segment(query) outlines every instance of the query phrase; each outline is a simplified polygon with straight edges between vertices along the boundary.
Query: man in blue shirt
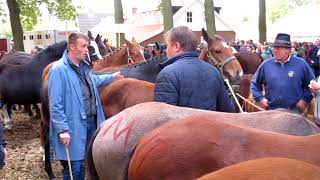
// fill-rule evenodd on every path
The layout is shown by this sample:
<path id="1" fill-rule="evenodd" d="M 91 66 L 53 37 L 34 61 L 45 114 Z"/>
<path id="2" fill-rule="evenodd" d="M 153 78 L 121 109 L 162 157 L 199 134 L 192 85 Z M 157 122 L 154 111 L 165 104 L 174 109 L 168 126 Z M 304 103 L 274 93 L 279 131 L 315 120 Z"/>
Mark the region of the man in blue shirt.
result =
<path id="1" fill-rule="evenodd" d="M 276 38 L 274 44 L 274 58 L 266 59 L 260 66 L 256 72 L 251 82 L 251 90 L 255 101 L 260 103 L 261 106 L 265 109 L 285 108 L 299 112 L 304 112 L 308 103 L 312 100 L 312 95 L 308 87 L 310 81 L 316 78 L 315 77 L 309 65 L 301 58 L 290 55 L 291 48 L 290 35 L 282 33 L 279 33 Z M 265 88 L 265 96 L 262 92 L 262 84 Z"/>
<path id="2" fill-rule="evenodd" d="M 124 77 L 118 73 L 97 75 L 93 74 L 89 65 L 84 59 L 87 57 L 89 40 L 88 36 L 79 32 L 69 34 L 68 41 L 68 48 L 64 53 L 61 59 L 54 63 L 49 73 L 48 90 L 49 96 L 50 118 L 50 146 L 54 152 L 56 159 L 60 160 L 64 170 L 63 180 L 71 179 L 69 169 L 67 162 L 68 159 L 65 147 L 68 147 L 70 154 L 69 154 L 71 162 L 73 178 L 77 180 L 85 180 L 85 174 L 84 161 L 87 147 L 92 135 L 96 129 L 105 119 L 101 103 L 99 97 L 98 87 L 106 85 L 115 80 L 121 79 Z"/>
<path id="3" fill-rule="evenodd" d="M 181 26 L 172 29 L 166 33 L 165 37 L 167 45 L 167 54 L 168 60 L 161 64 L 162 69 L 158 75 L 155 84 L 154 100 L 158 102 L 162 102 L 178 106 L 195 108 L 200 109 L 217 111 L 232 112 L 234 111 L 234 106 L 226 90 L 222 76 L 216 68 L 198 58 L 198 54 L 195 52 L 197 47 L 197 42 L 196 35 L 187 27 Z"/>

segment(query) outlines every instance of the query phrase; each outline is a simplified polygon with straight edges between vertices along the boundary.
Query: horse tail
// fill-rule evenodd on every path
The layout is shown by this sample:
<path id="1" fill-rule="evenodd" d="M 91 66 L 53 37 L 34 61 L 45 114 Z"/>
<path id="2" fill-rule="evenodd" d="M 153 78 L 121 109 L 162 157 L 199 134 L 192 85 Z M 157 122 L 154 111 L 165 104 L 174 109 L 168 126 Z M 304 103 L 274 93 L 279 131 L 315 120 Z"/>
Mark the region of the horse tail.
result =
<path id="1" fill-rule="evenodd" d="M 50 113 L 49 114 L 48 92 L 44 92 L 47 90 L 47 81 L 45 80 L 43 81 L 42 82 L 42 90 L 40 95 L 41 101 L 41 109 L 40 114 L 41 112 L 40 132 L 40 134 L 41 146 L 42 144 L 43 148 L 48 140 L 49 131 Z"/>
<path id="2" fill-rule="evenodd" d="M 88 174 L 89 179 L 92 180 L 99 180 L 99 178 L 94 164 L 92 150 L 93 144 L 95 139 L 101 128 L 101 125 L 95 132 L 92 136 L 91 140 L 87 148 L 86 162 Z"/>
<path id="3" fill-rule="evenodd" d="M 129 177 L 129 168 L 130 162 L 137 147 L 137 144 L 129 153 L 129 157 L 130 161 L 128 163 L 126 167 L 125 172 L 124 180 L 128 180 L 129 179 L 128 175 Z"/>
<path id="4" fill-rule="evenodd" d="M 48 83 L 47 79 L 43 79 L 42 82 L 40 97 L 41 99 L 41 109 L 40 113 L 41 117 L 40 128 L 40 137 L 41 145 L 44 149 L 45 153 L 45 170 L 47 173 L 50 179 L 54 179 L 55 177 L 53 173 L 50 158 L 50 148 L 49 131 L 50 117 L 49 108 L 48 89 Z"/>

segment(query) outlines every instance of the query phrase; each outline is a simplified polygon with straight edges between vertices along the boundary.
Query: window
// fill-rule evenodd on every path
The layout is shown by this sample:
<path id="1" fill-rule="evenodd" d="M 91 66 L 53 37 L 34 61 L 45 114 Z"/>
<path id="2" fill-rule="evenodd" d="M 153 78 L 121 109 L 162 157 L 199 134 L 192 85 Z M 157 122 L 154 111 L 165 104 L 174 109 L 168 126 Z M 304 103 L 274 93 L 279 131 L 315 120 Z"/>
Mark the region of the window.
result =
<path id="1" fill-rule="evenodd" d="M 37 39 L 42 39 L 42 35 L 37 35 Z"/>
<path id="2" fill-rule="evenodd" d="M 187 22 L 192 22 L 192 12 L 187 12 Z"/>
<path id="3" fill-rule="evenodd" d="M 26 40 L 26 36 L 23 36 L 23 40 Z"/>
<path id="4" fill-rule="evenodd" d="M 50 39 L 50 34 L 46 34 L 46 39 Z"/>
<path id="5" fill-rule="evenodd" d="M 33 35 L 30 35 L 29 38 L 31 40 L 33 40 L 34 39 Z"/>

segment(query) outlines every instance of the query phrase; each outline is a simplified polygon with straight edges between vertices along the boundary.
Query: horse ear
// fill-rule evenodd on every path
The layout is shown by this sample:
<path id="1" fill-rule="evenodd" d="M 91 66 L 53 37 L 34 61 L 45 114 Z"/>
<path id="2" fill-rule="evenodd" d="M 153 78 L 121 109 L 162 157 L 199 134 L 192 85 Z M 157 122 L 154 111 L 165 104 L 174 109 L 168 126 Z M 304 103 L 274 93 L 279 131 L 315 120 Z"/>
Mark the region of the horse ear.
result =
<path id="1" fill-rule="evenodd" d="M 131 42 L 126 39 L 124 39 L 124 40 L 127 45 L 131 45 Z"/>
<path id="2" fill-rule="evenodd" d="M 156 49 L 159 50 L 160 48 L 160 46 L 158 42 L 155 42 Z"/>
<path id="3" fill-rule="evenodd" d="M 202 29 L 202 35 L 205 41 L 208 43 L 210 38 L 207 33 L 205 29 L 203 27 Z"/>
<path id="4" fill-rule="evenodd" d="M 94 38 L 91 31 L 87 31 L 89 32 L 87 34 L 90 40 L 93 39 L 94 39 Z"/>
<path id="5" fill-rule="evenodd" d="M 108 43 L 108 40 L 105 38 L 104 37 L 103 43 L 106 44 Z"/>
<path id="6" fill-rule="evenodd" d="M 100 39 L 100 35 L 98 33 L 95 39 L 96 41 Z"/>
<path id="7" fill-rule="evenodd" d="M 132 43 L 136 44 L 137 43 L 135 38 L 133 36 L 132 41 Z"/>

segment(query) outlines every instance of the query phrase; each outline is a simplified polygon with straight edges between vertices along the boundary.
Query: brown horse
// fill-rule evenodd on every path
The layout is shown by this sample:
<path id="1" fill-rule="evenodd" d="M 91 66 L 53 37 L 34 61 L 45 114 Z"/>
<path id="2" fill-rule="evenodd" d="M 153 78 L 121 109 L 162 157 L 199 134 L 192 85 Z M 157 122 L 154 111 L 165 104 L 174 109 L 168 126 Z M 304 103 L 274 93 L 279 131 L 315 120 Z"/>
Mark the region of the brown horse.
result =
<path id="1" fill-rule="evenodd" d="M 196 180 L 199 180 L 251 180 L 255 179 L 260 180 L 269 180 L 273 179 L 280 180 L 320 180 L 320 167 L 314 165 L 306 162 L 292 159 L 284 158 L 268 157 L 270 158 L 263 158 L 247 161 L 233 165 L 211 173 L 204 176 Z"/>
<path id="2" fill-rule="evenodd" d="M 144 57 L 141 51 L 140 45 L 136 42 L 135 38 L 132 38 L 132 42 L 125 40 L 126 44 L 124 47 L 123 47 L 118 51 L 105 57 L 104 59 L 97 62 L 93 63 L 93 70 L 96 71 L 100 71 L 107 67 L 110 68 L 132 63 L 145 61 Z"/>
<path id="3" fill-rule="evenodd" d="M 127 174 L 126 172 L 130 158 L 134 148 L 142 136 L 146 133 L 160 126 L 165 123 L 175 121 L 187 116 L 198 114 L 206 115 L 213 118 L 219 118 L 220 121 L 227 121 L 235 124 L 257 128 L 270 131 L 295 135 L 308 135 L 320 132 L 320 130 L 317 126 L 310 122 L 302 116 L 285 111 L 279 110 L 242 114 L 216 112 L 200 110 L 196 109 L 179 107 L 157 102 L 140 103 L 132 107 L 128 108 L 104 122 L 97 131 L 88 149 L 88 155 L 87 160 L 89 164 L 90 176 L 102 179 L 122 180 Z"/>
<path id="4" fill-rule="evenodd" d="M 237 82 L 243 74 L 243 70 L 237 58 L 233 55 L 233 51 L 231 47 L 226 44 L 223 40 L 223 38 L 217 35 L 210 37 L 204 29 L 202 29 L 202 35 L 204 39 L 208 44 L 208 46 L 203 47 L 201 52 L 199 56 L 199 58 L 217 67 L 223 75 L 227 78 L 232 82 Z"/>
<path id="5" fill-rule="evenodd" d="M 234 55 L 238 60 L 242 67 L 244 74 L 254 74 L 255 72 L 262 63 L 263 62 L 263 58 L 259 55 L 255 53 L 249 52 L 241 52 L 237 53 L 234 53 Z"/>
<path id="6" fill-rule="evenodd" d="M 126 78 L 119 81 L 114 82 L 108 86 L 100 88 L 100 97 L 104 112 L 106 118 L 112 117 L 120 112 L 125 109 L 140 103 L 153 101 L 154 97 L 154 90 L 155 84 L 149 82 L 131 78 Z"/>
<path id="7" fill-rule="evenodd" d="M 130 162 L 129 171 L 129 180 L 160 179 L 194 179 L 213 171 L 241 162 L 248 160 L 265 157 L 281 157 L 297 159 L 311 163 L 320 166 L 320 160 L 319 150 L 320 146 L 320 134 L 303 137 L 274 133 L 237 125 L 220 121 L 226 116 L 221 113 L 215 116 L 201 115 L 194 115 L 181 120 L 165 124 L 145 135 L 140 141 L 136 149 Z"/>

